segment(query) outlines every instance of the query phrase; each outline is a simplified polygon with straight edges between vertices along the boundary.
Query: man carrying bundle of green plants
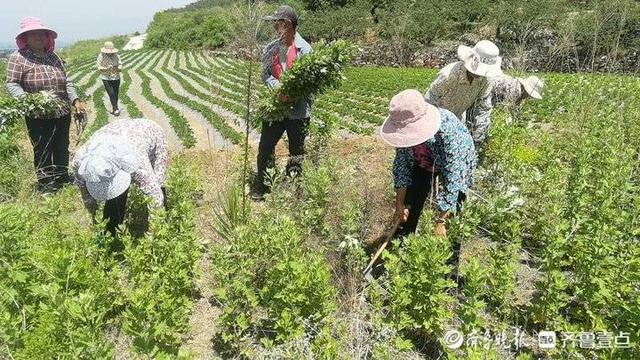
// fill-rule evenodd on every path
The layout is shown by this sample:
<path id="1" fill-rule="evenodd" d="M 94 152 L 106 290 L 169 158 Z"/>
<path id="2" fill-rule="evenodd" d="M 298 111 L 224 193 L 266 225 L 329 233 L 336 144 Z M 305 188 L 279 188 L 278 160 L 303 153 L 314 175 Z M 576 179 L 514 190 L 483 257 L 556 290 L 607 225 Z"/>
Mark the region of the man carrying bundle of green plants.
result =
<path id="1" fill-rule="evenodd" d="M 267 168 L 275 166 L 274 155 L 276 145 L 286 130 L 288 138 L 290 158 L 286 170 L 288 175 L 293 175 L 301 172 L 302 159 L 304 154 L 304 145 L 309 125 L 313 100 L 309 94 L 280 94 L 278 99 L 281 103 L 290 105 L 290 112 L 282 119 L 263 119 L 262 128 L 257 160 L 257 174 L 252 196 L 256 200 L 262 200 L 265 194 L 269 189 L 265 182 L 265 176 Z M 264 17 L 263 20 L 273 22 L 273 28 L 280 37 L 265 47 L 262 57 L 263 72 L 261 77 L 270 90 L 279 88 L 281 75 L 291 68 L 296 60 L 312 51 L 311 47 L 297 32 L 298 18 L 294 10 L 288 6 L 280 6 L 273 15 Z"/>

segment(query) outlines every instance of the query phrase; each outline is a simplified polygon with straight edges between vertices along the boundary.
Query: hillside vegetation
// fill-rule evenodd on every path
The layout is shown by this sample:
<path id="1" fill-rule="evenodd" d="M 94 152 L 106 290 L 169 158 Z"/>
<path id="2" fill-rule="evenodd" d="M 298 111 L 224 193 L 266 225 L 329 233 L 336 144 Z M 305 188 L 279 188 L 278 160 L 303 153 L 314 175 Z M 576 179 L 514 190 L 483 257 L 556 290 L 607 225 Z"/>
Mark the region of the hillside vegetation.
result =
<path id="1" fill-rule="evenodd" d="M 399 64 L 442 65 L 442 61 L 455 55 L 455 48 L 460 41 L 471 44 L 481 38 L 495 40 L 511 61 L 506 64 L 522 69 L 529 67 L 562 70 L 612 70 L 630 72 L 637 71 L 636 51 L 640 45 L 640 4 L 631 0 L 578 1 L 574 0 L 498 1 L 426 0 L 422 1 L 400 0 L 295 0 L 284 3 L 292 5 L 301 15 L 300 33 L 310 40 L 345 38 L 359 43 L 368 49 L 362 59 L 377 64 Z M 149 27 L 148 47 L 184 49 L 191 47 L 216 48 L 233 47 L 234 37 L 231 24 L 236 23 L 239 12 L 233 10 L 237 5 L 230 1 L 201 0 L 184 8 L 158 13 Z M 270 10 L 282 2 L 267 1 Z"/>

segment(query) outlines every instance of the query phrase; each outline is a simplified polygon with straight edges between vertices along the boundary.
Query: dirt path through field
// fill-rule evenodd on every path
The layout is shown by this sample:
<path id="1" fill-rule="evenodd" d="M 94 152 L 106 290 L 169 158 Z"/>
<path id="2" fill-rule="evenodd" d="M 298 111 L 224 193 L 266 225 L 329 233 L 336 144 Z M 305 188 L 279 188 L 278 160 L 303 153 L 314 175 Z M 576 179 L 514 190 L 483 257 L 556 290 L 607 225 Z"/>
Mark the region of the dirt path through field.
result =
<path id="1" fill-rule="evenodd" d="M 197 292 L 199 296 L 195 298 L 190 319 L 190 330 L 185 336 L 185 340 L 181 349 L 192 355 L 194 359 L 204 359 L 209 360 L 222 358 L 214 351 L 212 342 L 217 331 L 216 322 L 221 310 L 214 297 L 215 283 L 212 275 L 214 267 L 211 252 L 213 248 L 222 241 L 211 225 L 214 217 L 214 210 L 218 203 L 221 195 L 235 179 L 232 175 L 236 160 L 237 148 L 232 150 L 218 151 L 206 151 L 186 150 L 184 156 L 188 156 L 192 164 L 198 169 L 203 183 L 203 200 L 196 212 L 197 237 L 202 241 L 204 252 L 200 262 L 200 268 L 196 282 Z"/>
<path id="2" fill-rule="evenodd" d="M 163 111 L 152 104 L 142 95 L 141 79 L 136 72 L 140 65 L 148 58 L 145 57 L 129 68 L 129 74 L 131 78 L 131 83 L 128 92 L 128 94 L 131 99 L 137 106 L 143 114 L 145 118 L 152 120 L 159 124 L 165 132 L 169 146 L 172 151 L 179 151 L 185 148 L 168 121 L 167 116 Z M 153 53 L 146 56 L 160 56 L 160 53 Z"/>
<path id="3" fill-rule="evenodd" d="M 197 149 L 207 149 L 211 148 L 222 149 L 233 147 L 233 143 L 227 139 L 215 129 L 201 113 L 192 109 L 185 105 L 168 97 L 164 92 L 158 79 L 152 76 L 151 85 L 153 94 L 167 104 L 178 110 L 188 121 L 193 131 L 197 141 L 196 146 Z M 187 93 L 179 84 L 176 80 L 162 71 L 161 68 L 167 57 L 171 57 L 171 53 L 165 52 L 158 65 L 155 70 L 167 80 L 176 94 L 184 96 L 195 101 L 195 97 Z"/>

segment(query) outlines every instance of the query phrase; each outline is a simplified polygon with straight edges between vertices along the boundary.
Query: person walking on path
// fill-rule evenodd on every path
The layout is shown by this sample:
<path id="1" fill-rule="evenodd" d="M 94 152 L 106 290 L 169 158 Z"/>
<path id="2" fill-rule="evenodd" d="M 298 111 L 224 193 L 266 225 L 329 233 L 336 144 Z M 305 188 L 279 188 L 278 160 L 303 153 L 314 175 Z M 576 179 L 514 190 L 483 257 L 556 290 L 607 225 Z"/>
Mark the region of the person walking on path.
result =
<path id="1" fill-rule="evenodd" d="M 462 45 L 457 50 L 459 61 L 448 65 L 441 69 L 437 78 L 433 82 L 425 95 L 426 101 L 435 106 L 449 110 L 461 120 L 464 120 L 467 127 L 471 133 L 477 148 L 483 143 L 490 123 L 490 114 L 492 109 L 491 98 L 491 83 L 488 79 L 502 74 L 501 65 L 502 60 L 499 54 L 499 49 L 490 41 L 482 40 L 472 48 Z M 467 117 L 465 113 L 475 105 L 478 111 L 474 118 Z"/>
<path id="2" fill-rule="evenodd" d="M 449 217 L 459 212 L 472 184 L 472 174 L 477 164 L 477 159 L 473 139 L 464 124 L 449 110 L 438 108 L 426 102 L 418 90 L 406 90 L 393 97 L 390 106 L 390 114 L 383 124 L 380 133 L 382 141 L 397 149 L 392 170 L 396 195 L 396 204 L 395 219 L 400 221 L 401 225 L 393 237 L 400 238 L 415 232 L 426 200 L 431 190 L 435 174 L 439 173 L 442 179 L 443 191 L 438 192 L 436 199 L 437 215 L 435 219 L 435 235 L 446 236 L 446 222 Z M 458 243 L 454 252 L 457 257 Z"/>
<path id="3" fill-rule="evenodd" d="M 20 23 L 20 30 L 15 39 L 18 49 L 9 58 L 6 70 L 6 86 L 9 93 L 16 98 L 20 98 L 28 94 L 43 91 L 49 92 L 57 103 L 56 109 L 46 113 L 33 112 L 26 115 L 26 124 L 34 152 L 34 164 L 38 181 L 38 192 L 45 194 L 51 194 L 70 181 L 68 170 L 69 160 L 69 135 L 72 105 L 77 113 L 85 112 L 84 104 L 78 97 L 75 87 L 68 79 L 63 62 L 54 51 L 57 33 L 46 27 L 40 19 L 35 17 L 25 17 Z"/>
<path id="4" fill-rule="evenodd" d="M 109 123 L 95 133 L 76 153 L 73 164 L 76 184 L 80 189 L 85 207 L 94 217 L 97 209 L 97 202 L 105 201 L 103 217 L 107 222 L 106 229 L 115 236 L 117 227 L 124 222 L 128 191 L 132 183 L 138 185 L 141 191 L 152 199 L 152 207 L 166 206 L 166 193 L 164 188 L 167 177 L 168 161 L 168 148 L 164 132 L 159 125 L 148 119 L 121 119 Z"/>
<path id="5" fill-rule="evenodd" d="M 274 154 L 276 145 L 286 131 L 289 143 L 289 152 L 290 158 L 286 170 L 288 175 L 299 174 L 301 170 L 305 141 L 308 131 L 313 101 L 312 97 L 304 94 L 288 94 L 280 96 L 279 101 L 290 104 L 292 109 L 284 119 L 267 119 L 263 120 L 257 159 L 257 173 L 252 196 L 256 200 L 261 200 L 269 188 L 265 183 L 265 176 L 268 168 L 274 166 Z M 298 23 L 298 18 L 294 10 L 288 6 L 280 6 L 274 15 L 262 19 L 273 22 L 274 29 L 280 37 L 269 44 L 265 49 L 262 56 L 262 63 L 263 69 L 262 78 L 268 89 L 273 89 L 279 86 L 279 80 L 282 74 L 292 67 L 296 60 L 312 51 L 311 47 L 296 31 Z"/>
<path id="6" fill-rule="evenodd" d="M 101 74 L 101 77 L 106 91 L 109 97 L 112 107 L 112 114 L 115 116 L 119 116 L 120 112 L 118 104 L 119 91 L 120 87 L 122 66 L 121 60 L 118 54 L 118 50 L 111 41 L 106 41 L 97 59 L 97 67 Z"/>

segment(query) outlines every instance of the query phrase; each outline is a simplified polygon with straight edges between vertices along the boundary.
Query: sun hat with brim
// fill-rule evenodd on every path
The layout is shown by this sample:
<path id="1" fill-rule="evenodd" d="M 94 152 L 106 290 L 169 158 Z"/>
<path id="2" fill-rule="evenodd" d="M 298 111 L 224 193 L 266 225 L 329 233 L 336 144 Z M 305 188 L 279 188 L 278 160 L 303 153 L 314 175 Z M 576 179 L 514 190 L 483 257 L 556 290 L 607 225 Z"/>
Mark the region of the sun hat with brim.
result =
<path id="1" fill-rule="evenodd" d="M 96 182 L 85 182 L 85 185 L 91 197 L 98 201 L 105 201 L 113 199 L 124 193 L 129 187 L 131 183 L 131 174 L 121 170 L 111 177 L 102 179 Z"/>
<path id="2" fill-rule="evenodd" d="M 493 42 L 486 40 L 481 40 L 473 48 L 463 45 L 459 46 L 457 50 L 457 55 L 460 60 L 464 62 L 465 68 L 470 72 L 476 75 L 486 77 L 493 77 L 501 75 L 503 73 L 501 69 L 502 59 L 499 55 L 499 49 Z"/>
<path id="3" fill-rule="evenodd" d="M 384 142 L 396 148 L 402 148 L 415 146 L 420 144 L 433 137 L 439 129 L 441 123 L 440 114 L 438 108 L 426 102 L 421 93 L 417 90 L 410 89 L 401 92 L 393 97 L 391 101 L 389 110 L 390 114 L 384 122 L 380 130 L 380 135 Z"/>
<path id="4" fill-rule="evenodd" d="M 531 76 L 525 79 L 517 78 L 518 80 L 530 97 L 538 100 L 542 100 L 542 91 L 544 86 L 544 82 L 536 76 Z"/>
<path id="5" fill-rule="evenodd" d="M 118 51 L 118 50 L 111 41 L 106 41 L 101 49 L 102 54 L 103 53 L 110 54 L 117 53 Z"/>
<path id="6" fill-rule="evenodd" d="M 57 33 L 53 30 L 45 26 L 41 19 L 34 17 L 26 17 L 21 20 L 19 25 L 20 29 L 18 35 L 16 35 L 16 41 L 23 35 L 31 31 L 46 31 L 52 34 L 54 40 L 57 38 Z"/>
<path id="7" fill-rule="evenodd" d="M 97 201 L 103 201 L 110 200 L 117 197 L 126 191 L 129 187 L 131 183 L 131 174 L 139 168 L 140 161 L 137 157 L 135 149 L 130 143 L 123 139 L 106 136 L 96 135 L 86 146 L 78 151 L 79 160 L 78 175 L 85 185 L 90 195 Z"/>

